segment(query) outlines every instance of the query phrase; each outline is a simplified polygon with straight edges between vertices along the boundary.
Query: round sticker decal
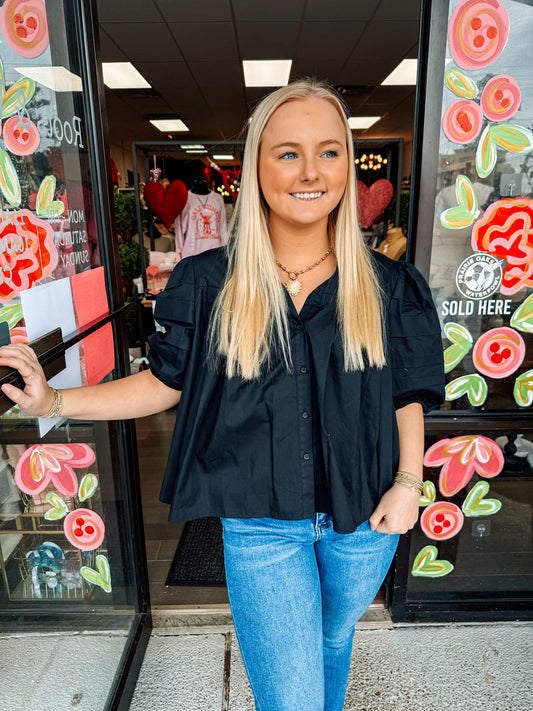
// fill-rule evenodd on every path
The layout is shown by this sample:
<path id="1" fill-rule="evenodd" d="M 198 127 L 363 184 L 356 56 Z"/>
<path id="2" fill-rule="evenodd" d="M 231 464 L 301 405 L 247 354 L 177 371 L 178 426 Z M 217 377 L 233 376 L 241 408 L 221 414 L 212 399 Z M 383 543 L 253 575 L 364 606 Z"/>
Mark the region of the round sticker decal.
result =
<path id="1" fill-rule="evenodd" d="M 469 299 L 478 300 L 487 298 L 500 289 L 503 276 L 503 265 L 505 265 L 505 261 L 486 253 L 477 253 L 466 258 L 460 265 L 456 274 L 456 283 L 458 291 L 464 296 Z"/>

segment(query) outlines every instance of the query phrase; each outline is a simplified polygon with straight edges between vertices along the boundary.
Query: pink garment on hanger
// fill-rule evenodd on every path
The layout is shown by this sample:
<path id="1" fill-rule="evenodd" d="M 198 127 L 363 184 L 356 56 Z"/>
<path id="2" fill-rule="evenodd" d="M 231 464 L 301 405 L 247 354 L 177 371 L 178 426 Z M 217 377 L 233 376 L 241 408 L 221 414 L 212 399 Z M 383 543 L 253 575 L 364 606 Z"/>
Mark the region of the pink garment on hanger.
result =
<path id="1" fill-rule="evenodd" d="M 226 243 L 226 212 L 223 198 L 217 193 L 211 192 L 206 195 L 200 195 L 189 191 L 186 205 L 175 221 L 175 231 L 176 249 L 181 252 L 182 258 L 198 254 L 207 250 L 221 246 Z"/>

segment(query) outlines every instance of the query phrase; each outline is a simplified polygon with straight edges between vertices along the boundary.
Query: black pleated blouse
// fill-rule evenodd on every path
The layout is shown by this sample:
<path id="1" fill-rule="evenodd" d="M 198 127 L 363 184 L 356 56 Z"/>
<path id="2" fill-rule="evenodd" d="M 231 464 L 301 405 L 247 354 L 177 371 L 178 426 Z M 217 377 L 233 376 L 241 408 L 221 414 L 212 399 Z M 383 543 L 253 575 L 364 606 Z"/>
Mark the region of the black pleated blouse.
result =
<path id="1" fill-rule="evenodd" d="M 275 359 L 263 378 L 253 381 L 227 377 L 207 365 L 206 333 L 212 306 L 224 280 L 228 264 L 224 247 L 182 260 L 173 272 L 165 291 L 158 296 L 154 317 L 166 330 L 150 337 L 149 364 L 154 375 L 168 386 L 182 391 L 160 500 L 170 505 L 169 520 L 177 522 L 208 516 L 236 518 L 269 517 L 294 520 L 312 517 L 318 512 L 331 514 L 336 532 L 349 533 L 370 516 L 382 495 L 391 486 L 399 455 L 395 410 L 412 402 L 422 402 L 425 412 L 439 405 L 444 398 L 444 373 L 440 326 L 427 283 L 412 265 L 395 262 L 378 253 L 372 253 L 386 298 L 387 365 L 381 369 L 369 367 L 362 371 L 344 372 L 342 344 L 336 326 L 337 271 L 310 294 L 299 315 L 287 293 L 293 365 L 291 373 Z"/>

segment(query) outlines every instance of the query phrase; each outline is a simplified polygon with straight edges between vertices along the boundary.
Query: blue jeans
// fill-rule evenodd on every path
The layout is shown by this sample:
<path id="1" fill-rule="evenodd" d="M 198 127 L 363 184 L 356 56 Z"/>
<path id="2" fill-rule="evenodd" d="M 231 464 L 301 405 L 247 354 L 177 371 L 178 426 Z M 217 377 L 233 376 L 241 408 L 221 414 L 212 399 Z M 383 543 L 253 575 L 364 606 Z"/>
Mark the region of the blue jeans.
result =
<path id="1" fill-rule="evenodd" d="M 333 529 L 331 516 L 317 513 L 315 518 L 291 521 L 268 518 L 244 519 L 223 519 L 225 564 L 229 599 L 239 645 L 258 711 L 341 711 L 345 698 L 355 624 L 373 600 L 388 570 L 396 549 L 399 536 L 373 532 L 367 520 L 351 534 L 338 534 Z"/>

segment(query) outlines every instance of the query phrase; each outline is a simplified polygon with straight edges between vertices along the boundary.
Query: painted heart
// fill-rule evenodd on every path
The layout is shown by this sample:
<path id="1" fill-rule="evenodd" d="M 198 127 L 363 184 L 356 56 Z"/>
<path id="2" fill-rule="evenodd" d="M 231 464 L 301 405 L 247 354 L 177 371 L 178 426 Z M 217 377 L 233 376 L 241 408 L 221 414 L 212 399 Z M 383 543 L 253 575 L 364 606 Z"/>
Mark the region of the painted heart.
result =
<path id="1" fill-rule="evenodd" d="M 451 341 L 452 345 L 446 348 L 444 352 L 444 356 L 445 372 L 448 373 L 463 359 L 472 347 L 473 339 L 468 329 L 460 324 L 453 322 L 449 322 L 444 325 L 444 330 L 446 338 Z"/>
<path id="2" fill-rule="evenodd" d="M 439 560 L 437 557 L 438 552 L 435 546 L 429 545 L 422 548 L 415 558 L 411 572 L 412 576 L 429 577 L 442 577 L 450 573 L 454 568 L 453 564 L 445 560 Z"/>
<path id="3" fill-rule="evenodd" d="M 523 373 L 516 379 L 513 392 L 515 400 L 520 407 L 530 407 L 533 403 L 533 369 Z"/>
<path id="4" fill-rule="evenodd" d="M 447 384 L 445 389 L 447 401 L 452 401 L 457 399 L 464 395 L 466 395 L 471 405 L 476 406 L 480 406 L 485 402 L 488 392 L 488 387 L 486 381 L 481 375 L 475 374 L 467 374 L 453 380 Z"/>
<path id="5" fill-rule="evenodd" d="M 44 516 L 45 520 L 54 521 L 63 519 L 68 514 L 68 507 L 62 498 L 53 492 L 48 492 L 46 498 L 52 506 L 52 508 L 45 512 Z"/>
<path id="6" fill-rule="evenodd" d="M 150 265 L 152 266 L 147 267 L 146 271 L 152 277 L 157 275 L 159 271 L 159 268 L 154 265 Z"/>
<path id="7" fill-rule="evenodd" d="M 385 179 L 380 179 L 375 182 L 369 187 L 357 179 L 357 189 L 358 215 L 360 223 L 364 229 L 369 228 L 377 217 L 382 213 L 389 204 L 393 196 L 394 190 L 392 183 Z"/>
<path id="8" fill-rule="evenodd" d="M 80 502 L 82 502 L 92 497 L 94 494 L 98 486 L 98 479 L 93 473 L 87 473 L 81 480 L 79 488 L 78 495 Z"/>
<path id="9" fill-rule="evenodd" d="M 186 185 L 181 180 L 175 180 L 170 183 L 167 188 L 164 188 L 159 181 L 154 181 L 150 180 L 144 187 L 144 198 L 146 203 L 155 215 L 160 218 L 167 229 L 172 225 L 176 217 L 181 213 L 187 202 L 188 193 Z"/>
<path id="10" fill-rule="evenodd" d="M 488 483 L 484 481 L 478 481 L 468 494 L 463 504 L 462 510 L 465 516 L 472 517 L 495 514 L 501 509 L 502 503 L 497 499 L 486 499 L 485 497 L 489 491 L 490 487 Z"/>
<path id="11" fill-rule="evenodd" d="M 110 593 L 112 589 L 111 584 L 111 576 L 109 562 L 106 556 L 100 554 L 96 556 L 96 570 L 87 566 L 82 566 L 80 572 L 83 578 L 88 582 L 94 585 L 101 587 L 106 593 Z"/>
<path id="12" fill-rule="evenodd" d="M 436 498 L 436 488 L 434 483 L 430 480 L 426 480 L 423 484 L 423 492 L 420 498 L 419 503 L 419 507 L 424 507 L 428 506 L 434 502 Z"/>
<path id="13" fill-rule="evenodd" d="M 478 202 L 474 192 L 472 184 L 466 176 L 462 175 L 458 175 L 456 179 L 455 192 L 458 205 L 444 211 L 440 217 L 440 221 L 443 226 L 448 229 L 460 229 L 471 225 L 480 213 Z"/>

